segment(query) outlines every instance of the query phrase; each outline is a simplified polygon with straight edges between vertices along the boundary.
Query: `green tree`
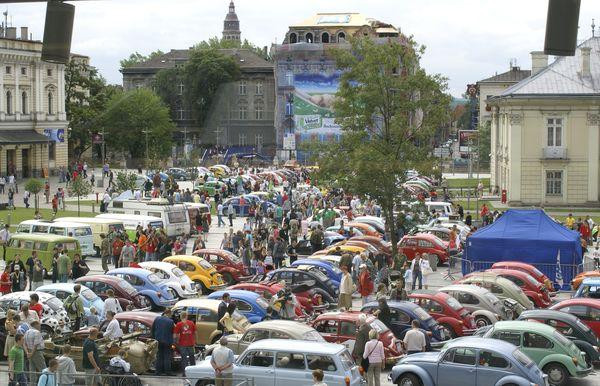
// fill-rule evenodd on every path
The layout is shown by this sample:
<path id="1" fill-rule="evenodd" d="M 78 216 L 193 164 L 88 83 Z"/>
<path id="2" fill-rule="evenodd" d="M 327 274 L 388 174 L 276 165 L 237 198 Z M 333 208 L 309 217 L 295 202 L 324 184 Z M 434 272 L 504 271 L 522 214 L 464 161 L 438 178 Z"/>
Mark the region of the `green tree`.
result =
<path id="1" fill-rule="evenodd" d="M 109 101 L 106 112 L 102 115 L 101 124 L 105 131 L 107 144 L 113 149 L 125 152 L 134 158 L 143 158 L 147 155 L 161 159 L 168 157 L 171 151 L 172 139 L 172 132 L 175 127 L 169 116 L 168 109 L 157 95 L 150 90 L 142 88 L 125 92 L 116 93 Z"/>
<path id="2" fill-rule="evenodd" d="M 271 60 L 271 58 L 268 53 L 268 52 L 250 42 L 246 39 L 242 42 L 234 40 L 229 40 L 221 38 L 216 37 L 212 37 L 205 41 L 200 42 L 193 47 L 196 49 L 228 49 L 237 48 L 246 49 L 252 52 L 266 60 Z"/>
<path id="3" fill-rule="evenodd" d="M 477 147 L 478 163 L 480 167 L 489 167 L 490 163 L 491 141 L 491 122 L 487 122 L 479 126 L 478 130 Z"/>
<path id="4" fill-rule="evenodd" d="M 77 208 L 78 216 L 80 216 L 80 197 L 87 196 L 93 192 L 93 188 L 91 184 L 85 179 L 78 175 L 71 183 L 68 188 L 68 192 L 70 197 L 77 196 Z"/>
<path id="5" fill-rule="evenodd" d="M 34 207 L 36 211 L 39 209 L 39 204 L 38 195 L 42 190 L 44 186 L 44 182 L 38 179 L 30 179 L 26 182 L 25 186 L 25 190 L 29 192 L 34 195 Z"/>
<path id="6" fill-rule="evenodd" d="M 118 172 L 116 178 L 115 184 L 117 192 L 124 192 L 129 190 L 133 193 L 137 188 L 137 175 L 134 173 L 122 172 Z"/>
<path id="7" fill-rule="evenodd" d="M 402 184 L 406 179 L 405 171 L 411 169 L 421 170 L 429 174 L 434 163 L 430 142 L 436 128 L 445 122 L 449 110 L 450 98 L 445 92 L 447 88 L 446 79 L 439 75 L 428 75 L 417 63 L 425 50 L 408 37 L 402 44 L 395 42 L 378 44 L 367 38 L 351 39 L 351 50 L 337 50 L 335 54 L 338 67 L 342 72 L 339 89 L 334 102 L 336 121 L 342 126 L 342 135 L 339 143 L 312 144 L 313 156 L 320 168 L 316 178 L 320 183 L 330 186 L 338 186 L 363 197 L 376 200 L 381 206 L 390 232 L 393 255 L 397 256 L 397 235 L 398 219 L 394 212 L 408 196 Z"/>
<path id="8" fill-rule="evenodd" d="M 157 73 L 153 82 L 154 89 L 156 93 L 169 108 L 172 119 L 175 119 L 175 113 L 184 103 L 182 96 L 179 91 L 179 84 L 184 81 L 182 73 L 178 68 L 172 68 L 170 69 L 162 69 Z"/>
<path id="9" fill-rule="evenodd" d="M 120 60 L 120 64 L 122 69 L 127 68 L 152 59 L 159 56 L 163 55 L 165 54 L 161 50 L 157 50 L 152 52 L 148 55 L 143 55 L 138 52 L 137 51 L 131 54 L 128 58 Z"/>

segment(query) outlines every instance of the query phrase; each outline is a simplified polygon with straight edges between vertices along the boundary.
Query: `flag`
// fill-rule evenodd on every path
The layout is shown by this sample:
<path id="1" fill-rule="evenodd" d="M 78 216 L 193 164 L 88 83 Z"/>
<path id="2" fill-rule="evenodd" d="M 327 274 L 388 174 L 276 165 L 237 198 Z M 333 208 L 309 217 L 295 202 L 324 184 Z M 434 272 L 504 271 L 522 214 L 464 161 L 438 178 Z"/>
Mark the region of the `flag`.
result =
<path id="1" fill-rule="evenodd" d="M 560 250 L 558 250 L 557 259 L 556 271 L 555 276 L 555 280 L 556 282 L 559 286 L 559 288 L 562 288 L 564 283 L 563 282 L 563 278 L 562 271 L 560 263 Z"/>

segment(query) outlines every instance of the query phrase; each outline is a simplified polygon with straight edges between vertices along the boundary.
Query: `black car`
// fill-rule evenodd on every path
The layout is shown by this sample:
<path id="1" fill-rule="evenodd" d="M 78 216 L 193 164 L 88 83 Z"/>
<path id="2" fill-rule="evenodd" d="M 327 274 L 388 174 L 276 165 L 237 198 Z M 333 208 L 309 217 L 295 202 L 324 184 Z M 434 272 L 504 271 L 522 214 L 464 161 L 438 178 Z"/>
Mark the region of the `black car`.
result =
<path id="1" fill-rule="evenodd" d="M 324 234 L 323 247 L 326 248 L 338 242 L 346 240 L 346 238 L 338 233 L 334 232 L 326 231 Z M 306 239 L 299 239 L 296 248 L 296 254 L 304 256 L 312 255 L 312 246 L 309 239 L 305 238 Z"/>
<path id="2" fill-rule="evenodd" d="M 267 274 L 269 280 L 281 281 L 285 281 L 287 286 L 290 286 L 294 293 L 294 287 L 303 286 L 301 287 L 312 288 L 320 291 L 323 297 L 323 301 L 328 303 L 332 306 L 336 304 L 339 294 L 339 289 L 326 275 L 316 270 L 306 270 L 299 268 L 280 268 Z"/>
<path id="3" fill-rule="evenodd" d="M 577 317 L 571 314 L 561 311 L 555 310 L 537 309 L 535 310 L 528 310 L 523 312 L 519 315 L 518 320 L 535 321 L 543 323 L 552 326 L 570 340 L 582 351 L 586 353 L 586 360 L 589 365 L 596 365 L 600 364 L 600 353 L 597 351 L 600 346 L 600 340 L 590 328 Z"/>
<path id="4" fill-rule="evenodd" d="M 192 178 L 189 173 L 185 170 L 180 168 L 171 168 L 166 171 L 166 174 L 173 178 L 174 180 L 179 181 L 183 181 L 188 180 Z"/>

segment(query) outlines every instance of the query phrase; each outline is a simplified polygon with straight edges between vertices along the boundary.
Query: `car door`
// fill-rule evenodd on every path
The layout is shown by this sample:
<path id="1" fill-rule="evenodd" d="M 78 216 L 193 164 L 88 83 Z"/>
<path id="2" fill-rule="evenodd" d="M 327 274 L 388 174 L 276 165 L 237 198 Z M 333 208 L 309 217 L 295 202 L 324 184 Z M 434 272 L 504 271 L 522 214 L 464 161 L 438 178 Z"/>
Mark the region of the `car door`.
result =
<path id="1" fill-rule="evenodd" d="M 495 385 L 502 378 L 509 375 L 514 375 L 514 373 L 511 369 L 510 361 L 503 355 L 493 351 L 485 349 L 487 350 L 480 350 L 478 354 L 477 369 L 477 384 L 486 385 Z"/>
<path id="2" fill-rule="evenodd" d="M 541 334 L 527 331 L 522 333 L 522 351 L 528 356 L 536 363 L 540 363 L 542 359 L 551 354 L 553 349 L 554 345 L 550 340 Z"/>
<path id="3" fill-rule="evenodd" d="M 277 352 L 275 360 L 275 385 L 296 386 L 304 386 L 311 383 L 312 379 L 312 372 L 306 370 L 305 356 L 301 353 L 291 352 Z"/>
<path id="4" fill-rule="evenodd" d="M 321 335 L 327 342 L 334 343 L 338 343 L 339 341 L 338 330 L 339 332 L 339 321 L 330 319 L 324 319 L 326 320 L 321 320 L 315 323 L 314 327 Z"/>
<path id="5" fill-rule="evenodd" d="M 572 305 L 563 308 L 560 310 L 574 315 L 575 315 L 591 328 L 599 337 L 600 335 L 600 309 L 597 309 L 590 306 L 582 305 Z"/>
<path id="6" fill-rule="evenodd" d="M 234 368 L 234 377 L 241 379 L 252 379 L 255 385 L 275 386 L 276 382 L 274 364 L 274 354 L 272 351 L 264 350 L 251 350 L 245 352 Z"/>
<path id="7" fill-rule="evenodd" d="M 410 316 L 401 310 L 394 308 L 390 308 L 391 320 L 391 328 L 395 336 L 399 339 L 403 339 L 406 332 L 411 326 L 411 320 Z"/>
<path id="8" fill-rule="evenodd" d="M 475 385 L 482 384 L 477 382 L 476 353 L 476 349 L 470 348 L 457 347 L 447 351 L 442 360 L 438 365 L 437 386 Z"/>
<path id="9" fill-rule="evenodd" d="M 196 326 L 196 345 L 203 345 L 210 344 L 212 343 L 210 338 L 212 333 L 217 329 L 217 314 L 211 310 L 202 308 L 195 308 L 189 308 L 188 311 L 190 315 L 194 315 Z"/>

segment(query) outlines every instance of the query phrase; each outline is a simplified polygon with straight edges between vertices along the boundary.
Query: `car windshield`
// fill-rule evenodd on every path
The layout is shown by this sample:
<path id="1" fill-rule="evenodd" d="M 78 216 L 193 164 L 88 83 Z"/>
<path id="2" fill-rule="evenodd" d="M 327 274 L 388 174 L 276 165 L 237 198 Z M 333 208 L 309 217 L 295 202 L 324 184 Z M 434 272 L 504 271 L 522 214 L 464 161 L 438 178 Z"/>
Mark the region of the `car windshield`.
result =
<path id="1" fill-rule="evenodd" d="M 171 272 L 172 272 L 175 277 L 179 278 L 185 276 L 185 274 L 180 268 L 176 267 L 174 267 Z"/>
<path id="2" fill-rule="evenodd" d="M 261 296 L 256 298 L 256 303 L 262 308 L 266 310 L 269 306 L 269 302 L 263 297 Z"/>
<path id="3" fill-rule="evenodd" d="M 524 366 L 528 367 L 532 366 L 533 362 L 530 358 L 518 349 L 516 349 L 513 353 L 513 357 Z"/>
<path id="4" fill-rule="evenodd" d="M 128 282 L 124 280 L 121 280 L 119 283 L 119 287 L 124 290 L 127 294 L 131 295 L 135 295 L 137 294 L 137 290 Z"/>
<path id="5" fill-rule="evenodd" d="M 204 269 L 211 269 L 213 267 L 211 263 L 206 260 L 202 258 L 198 260 L 198 264 Z"/>
<path id="6" fill-rule="evenodd" d="M 81 294 L 87 301 L 93 301 L 99 297 L 91 290 L 86 288 L 87 289 L 82 289 Z"/>
<path id="7" fill-rule="evenodd" d="M 354 360 L 353 358 L 347 350 L 341 351 L 340 358 L 343 366 L 345 370 L 349 370 L 356 365 Z"/>
<path id="8" fill-rule="evenodd" d="M 147 276 L 148 281 L 153 284 L 156 284 L 160 282 L 161 280 L 156 274 L 152 273 Z"/>
<path id="9" fill-rule="evenodd" d="M 387 326 L 382 322 L 378 319 L 374 319 L 370 324 L 369 322 L 370 327 L 375 330 L 380 334 L 388 331 L 389 330 Z"/>
<path id="10" fill-rule="evenodd" d="M 415 314 L 419 317 L 417 318 L 422 319 L 420 320 L 425 321 L 431 318 L 431 317 L 426 311 L 419 307 L 418 307 L 414 309 Z"/>
<path id="11" fill-rule="evenodd" d="M 57 312 L 63 309 L 63 304 L 58 298 L 54 297 L 47 299 L 44 303 L 54 311 Z"/>
<path id="12" fill-rule="evenodd" d="M 325 341 L 321 334 L 314 330 L 306 332 L 302 336 L 302 340 L 310 341 L 323 342 Z"/>
<path id="13" fill-rule="evenodd" d="M 436 236 L 431 238 L 436 245 L 441 248 L 445 248 L 444 244 L 440 238 Z"/>
<path id="14" fill-rule="evenodd" d="M 463 308 L 463 306 L 455 298 L 451 297 L 450 296 L 447 300 L 447 304 L 454 310 L 457 311 Z"/>
<path id="15" fill-rule="evenodd" d="M 526 274 L 528 275 L 525 275 L 528 282 L 532 285 L 537 288 L 540 284 L 536 279 L 531 276 L 532 275 Z"/>
<path id="16" fill-rule="evenodd" d="M 495 306 L 500 303 L 500 300 L 493 294 L 489 292 L 487 292 L 486 294 L 485 292 L 485 297 L 491 304 Z"/>

